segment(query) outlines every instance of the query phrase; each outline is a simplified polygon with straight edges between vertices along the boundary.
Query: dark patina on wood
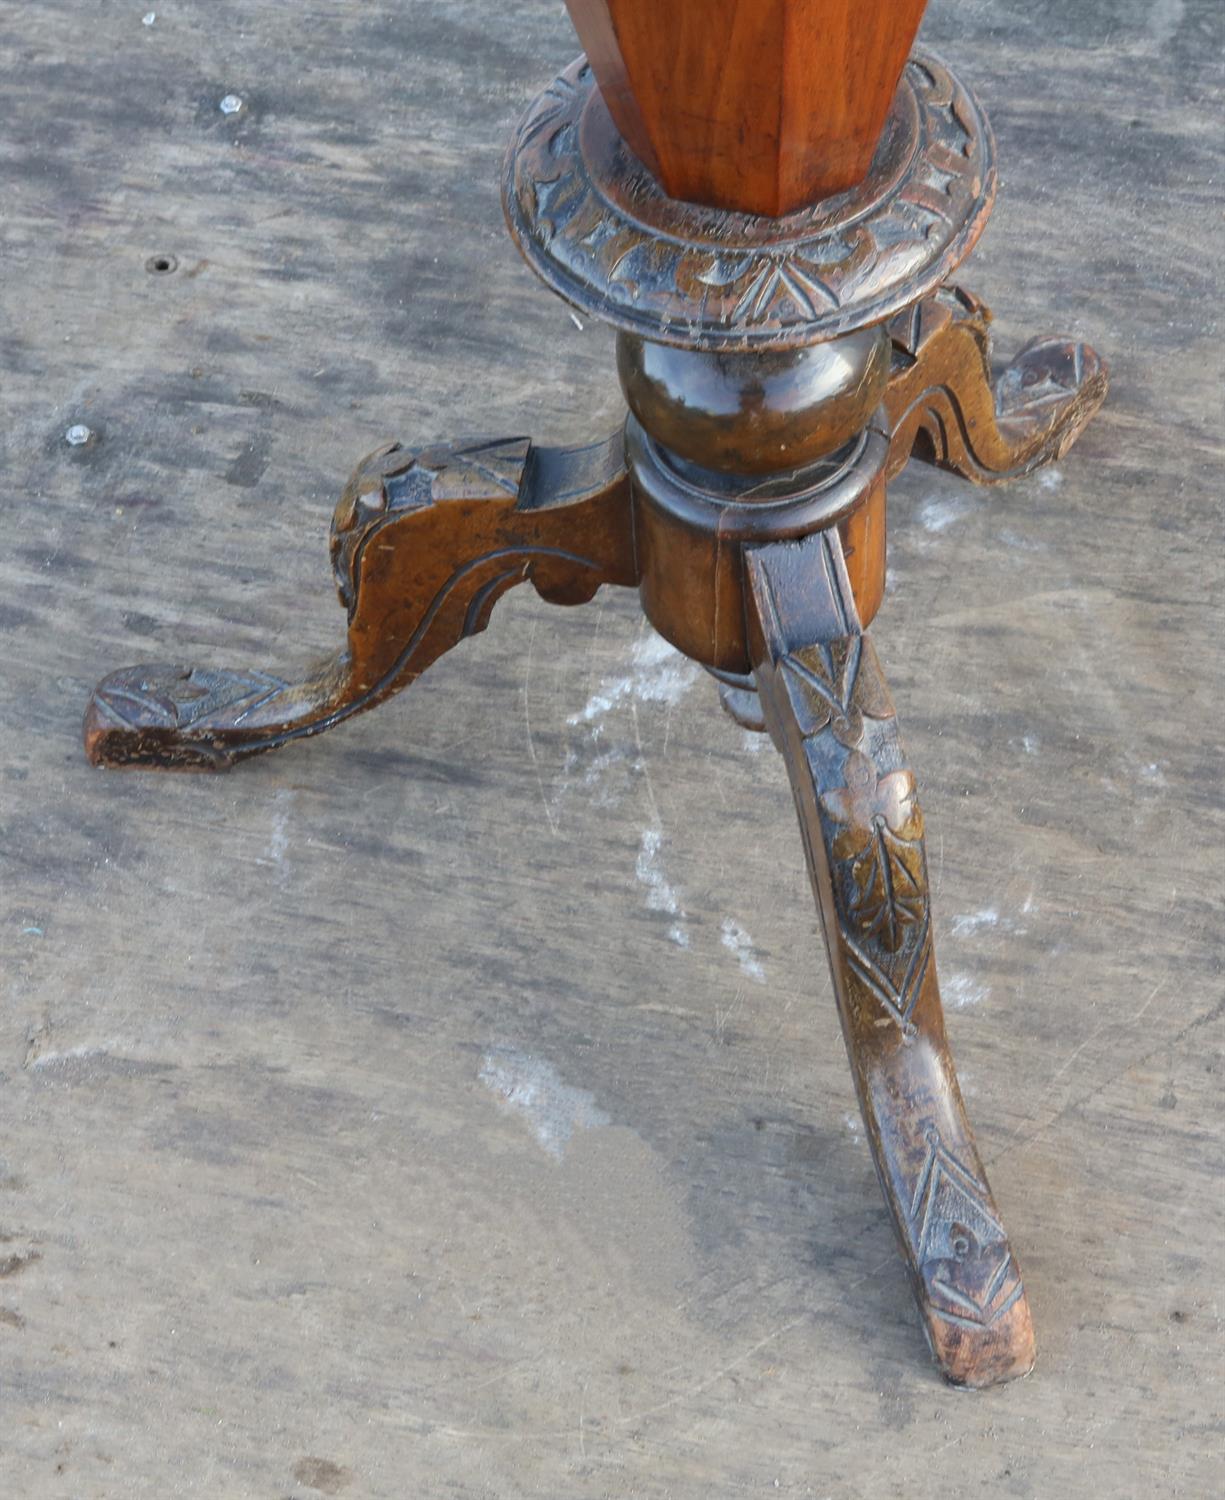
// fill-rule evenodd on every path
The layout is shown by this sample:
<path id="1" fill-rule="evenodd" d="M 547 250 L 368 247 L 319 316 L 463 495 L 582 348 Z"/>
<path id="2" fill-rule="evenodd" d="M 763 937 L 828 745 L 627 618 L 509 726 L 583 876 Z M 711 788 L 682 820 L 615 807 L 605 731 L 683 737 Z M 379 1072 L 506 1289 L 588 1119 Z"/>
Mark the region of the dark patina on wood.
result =
<path id="1" fill-rule="evenodd" d="M 85 718 L 86 751 L 95 765 L 214 770 L 328 728 L 405 688 L 448 649 L 486 625 L 498 597 L 522 581 L 556 604 L 584 603 L 605 583 L 636 588 L 655 628 L 719 677 L 724 704 L 746 726 L 768 729 L 788 765 L 853 1073 L 877 1168 L 932 1350 L 949 1381 L 974 1388 L 1023 1375 L 1034 1363 L 1033 1330 L 1021 1276 L 978 1156 L 946 1043 L 935 967 L 924 827 L 891 700 L 865 629 L 884 597 L 885 485 L 914 452 L 982 484 L 1005 480 L 1063 455 L 1106 395 L 1106 372 L 1091 348 L 1070 339 L 1037 339 L 993 377 L 986 308 L 947 280 L 981 233 L 994 193 L 993 145 L 985 118 L 966 88 L 937 59 L 918 53 L 907 68 L 866 179 L 779 220 L 671 200 L 619 137 L 581 58 L 527 112 L 506 162 L 505 204 L 512 233 L 528 261 L 555 291 L 621 330 L 619 365 L 631 413 L 624 432 L 582 449 L 535 448 L 526 438 L 470 439 L 418 448 L 390 444 L 363 461 L 346 487 L 333 522 L 332 563 L 349 622 L 346 646 L 302 675 L 157 665 L 124 668 L 96 688 Z"/>
<path id="2" fill-rule="evenodd" d="M 747 560 L 749 632 L 765 724 L 788 765 L 842 1024 L 868 1138 L 932 1349 L 946 1376 L 955 1384 L 982 1386 L 1027 1373 L 1034 1361 L 1033 1331 L 1020 1273 L 985 1178 L 948 1049 L 936 973 L 923 819 L 890 697 L 873 645 L 860 626 L 837 532 L 829 530 L 802 540 L 750 549 Z"/>
<path id="3" fill-rule="evenodd" d="M 84 721 L 86 752 L 95 764 L 190 770 L 226 770 L 238 760 L 323 731 L 407 688 L 439 656 L 486 626 L 496 601 L 509 589 L 528 580 L 551 603 L 584 604 L 603 583 L 636 583 L 622 440 L 618 433 L 606 442 L 574 450 L 534 448 L 526 438 L 464 440 L 414 449 L 392 443 L 363 459 L 346 485 L 332 521 L 331 554 L 338 594 L 348 613 L 347 645 L 293 679 L 268 672 L 150 664 L 123 669 L 98 685 Z"/>
<path id="4" fill-rule="evenodd" d="M 582 312 L 644 337 L 689 348 L 758 350 L 809 345 L 883 320 L 939 286 L 972 248 L 986 224 L 996 189 L 995 145 L 985 114 L 971 92 L 937 56 L 918 51 L 905 70 L 867 177 L 850 189 L 775 218 L 672 199 L 626 146 L 610 119 L 585 58 L 576 60 L 534 101 L 517 128 L 503 167 L 503 202 L 510 233 L 527 262 L 551 289 Z"/>

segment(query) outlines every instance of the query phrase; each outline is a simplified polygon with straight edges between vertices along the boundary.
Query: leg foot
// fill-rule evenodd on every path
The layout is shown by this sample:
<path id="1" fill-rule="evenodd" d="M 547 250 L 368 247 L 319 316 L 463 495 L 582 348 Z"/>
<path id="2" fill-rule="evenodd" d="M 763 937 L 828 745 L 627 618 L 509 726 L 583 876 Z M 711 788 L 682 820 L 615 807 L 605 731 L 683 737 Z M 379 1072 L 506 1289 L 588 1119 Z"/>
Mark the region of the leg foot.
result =
<path id="1" fill-rule="evenodd" d="M 982 1387 L 1026 1374 L 1034 1362 L 1033 1331 L 1021 1276 L 987 1183 L 947 1047 L 933 951 L 922 815 L 900 741 L 894 709 L 870 640 L 860 629 L 836 531 L 747 550 L 749 628 L 754 666 L 766 723 L 788 766 L 830 959 L 841 1019 L 868 1136 L 931 1347 L 945 1376 L 956 1385 Z"/>
<path id="2" fill-rule="evenodd" d="M 349 480 L 334 516 L 331 543 L 333 570 L 349 619 L 347 645 L 294 681 L 258 672 L 154 664 L 129 667 L 107 677 L 95 690 L 84 718 L 86 755 L 94 765 L 200 770 L 226 770 L 238 760 L 327 729 L 406 687 L 443 653 L 486 625 L 497 599 L 513 585 L 530 580 L 542 596 L 556 603 L 584 603 L 605 583 L 633 586 L 637 581 L 621 435 L 605 442 L 578 449 L 534 448 L 526 439 L 472 440 L 411 450 L 393 444 L 367 457 Z"/>
<path id="3" fill-rule="evenodd" d="M 708 668 L 709 674 L 717 680 L 720 704 L 729 717 L 746 731 L 761 733 L 766 731 L 758 690 L 752 674 L 744 675 Z"/>
<path id="4" fill-rule="evenodd" d="M 1093 348 L 1062 336 L 1034 339 L 995 380 L 991 368 L 990 312 L 976 298 L 956 287 L 945 287 L 896 317 L 890 325 L 895 362 L 885 402 L 893 433 L 889 473 L 897 473 L 919 441 L 919 454 L 978 483 L 1000 483 L 1062 458 L 1102 403 L 1107 391 L 1107 371 Z"/>

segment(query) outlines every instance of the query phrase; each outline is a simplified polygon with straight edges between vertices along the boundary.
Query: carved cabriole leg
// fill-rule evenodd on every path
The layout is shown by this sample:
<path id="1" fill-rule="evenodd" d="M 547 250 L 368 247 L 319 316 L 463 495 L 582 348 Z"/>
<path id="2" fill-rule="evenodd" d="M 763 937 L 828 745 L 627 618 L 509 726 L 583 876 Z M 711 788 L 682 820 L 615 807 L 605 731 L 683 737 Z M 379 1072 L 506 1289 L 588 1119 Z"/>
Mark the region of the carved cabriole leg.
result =
<path id="1" fill-rule="evenodd" d="M 889 463 L 890 477 L 903 467 L 921 435 L 927 440 L 918 453 L 976 483 L 1002 483 L 1062 457 L 1106 398 L 1107 370 L 1093 349 L 1084 343 L 1057 336 L 1032 340 L 996 378 L 991 371 L 990 311 L 968 292 L 947 285 L 895 317 L 889 325 L 895 358 L 885 402 L 894 436 Z"/>
<path id="2" fill-rule="evenodd" d="M 530 580 L 544 598 L 560 604 L 586 603 L 603 583 L 632 586 L 637 582 L 622 437 L 619 432 L 605 442 L 578 449 L 534 448 L 527 439 L 469 440 L 411 450 L 392 444 L 365 458 L 345 487 L 332 524 L 331 552 L 338 589 L 349 616 L 347 645 L 294 681 L 259 672 L 153 665 L 129 667 L 107 677 L 94 692 L 84 719 L 86 754 L 95 765 L 219 771 L 246 757 L 322 731 L 408 687 L 432 662 L 467 636 L 485 628 L 496 600 L 514 584 Z"/>
<path id="3" fill-rule="evenodd" d="M 934 960 L 922 816 L 900 742 L 894 709 L 869 638 L 861 632 L 836 530 L 747 550 L 749 636 L 766 724 L 788 765 L 831 964 L 839 1010 L 867 1132 L 932 1349 L 946 1377 L 955 1384 L 980 1387 L 1026 1374 L 1034 1362 L 1033 1332 L 1021 1277 L 987 1184 L 948 1052 Z"/>

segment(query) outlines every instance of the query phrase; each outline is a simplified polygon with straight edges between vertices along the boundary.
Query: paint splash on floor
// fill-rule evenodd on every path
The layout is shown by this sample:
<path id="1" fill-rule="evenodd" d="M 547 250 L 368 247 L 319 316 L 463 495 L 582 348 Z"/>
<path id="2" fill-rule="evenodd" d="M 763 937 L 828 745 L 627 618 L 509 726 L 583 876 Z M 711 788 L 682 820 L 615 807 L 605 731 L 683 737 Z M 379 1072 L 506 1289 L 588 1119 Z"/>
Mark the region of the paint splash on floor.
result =
<path id="1" fill-rule="evenodd" d="M 639 638 L 632 647 L 630 671 L 620 677 L 605 679 L 580 712 L 569 717 L 567 722 L 573 725 L 592 725 L 598 734 L 601 721 L 612 709 L 629 700 L 670 705 L 676 705 L 701 676 L 701 668 L 684 656 L 654 631 L 649 631 Z"/>
<path id="2" fill-rule="evenodd" d="M 766 974 L 764 968 L 757 955 L 757 950 L 750 935 L 743 926 L 732 918 L 728 917 L 721 924 L 721 942 L 736 958 L 743 974 L 759 983 L 766 983 Z"/>
<path id="3" fill-rule="evenodd" d="M 989 930 L 999 925 L 1000 917 L 998 910 L 994 908 L 984 908 L 977 911 L 964 913 L 954 916 L 951 925 L 951 932 L 954 937 L 959 937 L 974 933 L 984 929 Z"/>
<path id="4" fill-rule="evenodd" d="M 990 996 L 990 987 L 979 984 L 966 974 L 954 974 L 941 983 L 944 999 L 952 1008 L 962 1010 L 978 1004 Z"/>
<path id="5" fill-rule="evenodd" d="M 485 1054 L 479 1076 L 481 1081 L 508 1110 L 521 1116 L 528 1124 L 544 1150 L 559 1161 L 563 1157 L 567 1145 L 576 1132 L 610 1124 L 610 1117 L 596 1106 L 593 1093 L 564 1083 L 554 1065 L 545 1060 L 513 1049 L 497 1049 Z"/>
<path id="6" fill-rule="evenodd" d="M 668 880 L 663 868 L 661 854 L 664 836 L 659 828 L 647 828 L 643 832 L 635 869 L 636 877 L 646 890 L 646 902 L 648 909 L 661 912 L 676 919 L 668 928 L 668 938 L 682 948 L 690 947 L 690 938 L 685 922 L 686 914 L 681 903 L 680 895 Z"/>

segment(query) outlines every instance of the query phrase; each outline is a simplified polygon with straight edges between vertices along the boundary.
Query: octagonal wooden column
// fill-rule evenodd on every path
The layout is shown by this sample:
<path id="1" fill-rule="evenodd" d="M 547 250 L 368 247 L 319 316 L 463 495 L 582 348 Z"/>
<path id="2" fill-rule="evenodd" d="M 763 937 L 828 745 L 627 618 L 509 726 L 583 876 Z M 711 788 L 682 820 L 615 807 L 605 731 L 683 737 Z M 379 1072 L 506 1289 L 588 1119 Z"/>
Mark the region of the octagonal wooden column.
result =
<path id="1" fill-rule="evenodd" d="M 928 0 L 566 0 L 611 116 L 628 144 L 673 198 L 748 213 L 779 216 L 858 184 L 867 174 L 895 91 Z"/>

